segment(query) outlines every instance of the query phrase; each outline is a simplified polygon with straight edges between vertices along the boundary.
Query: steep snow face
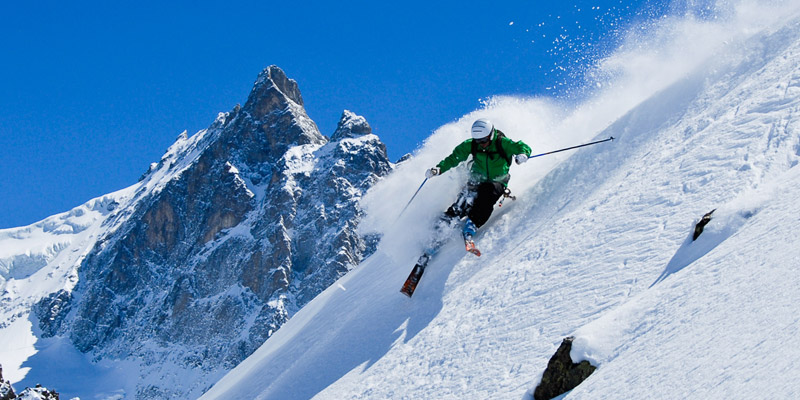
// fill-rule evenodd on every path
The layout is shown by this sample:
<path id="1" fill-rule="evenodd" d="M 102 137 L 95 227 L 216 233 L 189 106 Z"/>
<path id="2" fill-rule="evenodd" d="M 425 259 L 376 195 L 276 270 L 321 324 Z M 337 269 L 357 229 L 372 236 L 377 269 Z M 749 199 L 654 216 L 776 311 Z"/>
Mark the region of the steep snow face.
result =
<path id="1" fill-rule="evenodd" d="M 4 343 L 3 364 L 7 378 L 14 382 L 22 378 L 26 370 L 20 368 L 24 360 L 36 352 L 33 345 L 36 339 L 32 332 L 33 326 L 27 318 L 30 309 L 38 300 L 51 293 L 60 291 L 71 292 L 78 281 L 77 267 L 105 231 L 103 223 L 122 203 L 126 203 L 132 194 L 132 190 L 124 190 L 91 201 L 68 212 L 48 218 L 36 224 L 22 228 L 0 230 L 0 322 L 0 342 Z"/>
<path id="2" fill-rule="evenodd" d="M 362 228 L 379 231 L 385 235 L 376 253 L 310 303 L 253 354 L 207 392 L 202 398 L 521 398 L 530 396 L 551 355 L 564 336 L 576 335 L 573 360 L 588 359 L 600 365 L 598 371 L 565 398 L 616 398 L 620 392 L 635 398 L 752 397 L 791 398 L 797 395 L 797 383 L 784 377 L 799 366 L 800 351 L 790 344 L 800 328 L 794 305 L 800 301 L 796 230 L 800 151 L 800 21 L 796 4 L 756 7 L 745 1 L 713 21 L 680 21 L 707 34 L 703 52 L 675 53 L 640 52 L 618 53 L 611 60 L 640 55 L 649 69 L 622 73 L 621 82 L 638 86 L 627 90 L 614 85 L 572 113 L 556 112 L 547 100 L 500 99 L 435 133 L 421 150 L 369 193 L 363 202 L 368 214 Z M 457 236 L 431 262 L 412 300 L 397 292 L 430 234 L 430 225 L 454 198 L 465 177 L 457 171 L 429 180 L 406 213 L 396 217 L 422 179 L 422 173 L 467 136 L 467 127 L 476 117 L 488 117 L 512 138 L 526 140 L 536 153 L 595 138 L 616 137 L 616 141 L 512 167 L 511 188 L 520 198 L 505 203 L 476 237 L 484 255 L 479 259 L 465 253 Z M 698 218 L 716 207 L 715 217 L 695 243 L 688 239 Z M 676 36 L 664 28 L 659 43 L 680 49 L 685 30 L 674 24 Z M 681 71 L 659 80 L 653 73 L 671 68 L 670 56 Z"/>
<path id="3" fill-rule="evenodd" d="M 245 105 L 219 115 L 209 128 L 190 137 L 183 133 L 136 185 L 30 227 L 0 232 L 0 276 L 4 298 L 0 310 L 8 317 L 0 332 L 13 346 L 0 349 L 0 358 L 13 384 L 23 386 L 45 381 L 65 396 L 147 398 L 194 398 L 248 355 L 308 301 L 374 251 L 374 239 L 362 237 L 356 230 L 362 214 L 357 201 L 377 180 L 392 169 L 384 146 L 363 118 L 346 110 L 332 139 L 323 136 L 305 112 L 297 84 L 274 65 L 261 72 Z"/>
<path id="4" fill-rule="evenodd" d="M 655 393 L 670 398 L 794 398 L 798 392 L 797 382 L 782 377 L 792 376 L 798 365 L 798 352 L 792 344 L 800 331 L 797 313 L 800 258 L 794 251 L 799 245 L 796 216 L 800 210 L 797 199 L 800 194 L 800 169 L 795 167 L 761 187 L 722 205 L 697 241 L 692 242 L 690 237 L 677 250 L 663 272 L 671 275 L 625 304 L 577 330 L 571 357 L 575 360 L 587 359 L 600 367 L 596 373 L 571 393 L 570 398 L 612 398 L 624 384 L 626 397 L 650 397 Z M 674 265 L 686 266 L 685 270 L 673 270 Z"/>

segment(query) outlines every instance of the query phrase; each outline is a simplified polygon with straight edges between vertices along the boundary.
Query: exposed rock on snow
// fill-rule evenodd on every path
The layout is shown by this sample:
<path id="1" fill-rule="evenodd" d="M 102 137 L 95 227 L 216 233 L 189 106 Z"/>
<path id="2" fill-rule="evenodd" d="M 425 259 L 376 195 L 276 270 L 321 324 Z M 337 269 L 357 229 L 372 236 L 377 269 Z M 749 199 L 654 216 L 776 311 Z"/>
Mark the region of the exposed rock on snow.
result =
<path id="1" fill-rule="evenodd" d="M 0 400 L 10 400 L 14 399 L 21 400 L 59 400 L 59 393 L 47 389 L 38 384 L 33 388 L 26 388 L 18 395 L 16 395 L 10 383 L 6 380 L 4 380 L 2 373 L 2 366 L 0 366 Z"/>
<path id="2" fill-rule="evenodd" d="M 54 391 L 49 390 L 42 386 L 37 384 L 34 388 L 27 388 L 22 391 L 16 398 L 18 400 L 59 400 L 59 393 Z"/>
<path id="3" fill-rule="evenodd" d="M 551 358 L 539 384 L 534 391 L 534 399 L 539 400 L 548 400 L 570 391 L 576 387 L 593 373 L 596 367 L 584 360 L 579 363 L 574 363 L 570 356 L 574 337 L 566 337 L 563 341 L 555 353 Z"/>
<path id="4" fill-rule="evenodd" d="M 4 380 L 2 373 L 2 367 L 0 364 L 0 400 L 8 400 L 16 398 L 16 396 L 11 385 L 9 381 Z"/>
<path id="5" fill-rule="evenodd" d="M 695 226 L 694 232 L 692 238 L 693 241 L 697 239 L 702 233 L 705 226 L 711 221 L 712 215 L 716 209 L 711 211 L 703 215 L 703 216 L 700 220 Z"/>

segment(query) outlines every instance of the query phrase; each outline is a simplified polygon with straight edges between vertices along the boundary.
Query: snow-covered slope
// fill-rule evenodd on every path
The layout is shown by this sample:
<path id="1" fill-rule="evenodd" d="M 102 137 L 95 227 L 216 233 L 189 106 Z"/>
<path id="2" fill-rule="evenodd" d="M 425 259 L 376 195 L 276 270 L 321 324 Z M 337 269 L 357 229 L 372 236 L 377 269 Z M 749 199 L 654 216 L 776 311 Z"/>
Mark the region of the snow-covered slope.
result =
<path id="1" fill-rule="evenodd" d="M 437 131 L 420 151 L 370 192 L 364 202 L 368 226 L 385 234 L 377 252 L 310 303 L 255 352 L 205 394 L 204 399 L 490 398 L 517 399 L 530 396 L 551 355 L 564 336 L 576 335 L 573 361 L 587 359 L 599 365 L 598 371 L 565 398 L 781 398 L 795 398 L 800 391 L 794 371 L 800 366 L 800 351 L 792 344 L 800 325 L 796 305 L 800 302 L 797 197 L 800 192 L 800 15 L 796 4 L 741 2 L 710 20 L 668 20 L 647 40 L 634 41 L 606 62 L 619 73 L 608 90 L 570 112 L 561 111 L 547 100 L 497 99 L 485 108 Z M 419 254 L 434 219 L 454 197 L 464 176 L 454 172 L 430 181 L 400 220 L 395 218 L 422 179 L 422 173 L 466 137 L 467 127 L 476 117 L 487 117 L 512 138 L 526 140 L 538 153 L 593 138 L 616 137 L 616 141 L 512 167 L 511 188 L 520 198 L 501 207 L 476 237 L 485 256 L 466 255 L 458 239 L 451 242 L 432 260 L 412 300 L 397 292 Z M 696 243 L 689 240 L 696 221 L 711 209 L 718 210 Z"/>

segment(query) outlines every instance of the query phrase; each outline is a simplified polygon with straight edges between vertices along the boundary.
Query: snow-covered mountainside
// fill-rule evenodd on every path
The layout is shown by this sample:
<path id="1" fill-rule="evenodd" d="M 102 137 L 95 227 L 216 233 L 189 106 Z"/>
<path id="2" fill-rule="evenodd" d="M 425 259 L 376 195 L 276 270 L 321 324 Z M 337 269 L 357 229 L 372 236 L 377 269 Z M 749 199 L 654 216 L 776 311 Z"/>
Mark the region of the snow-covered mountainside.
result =
<path id="1" fill-rule="evenodd" d="M 800 392 L 800 350 L 792 344 L 800 330 L 800 266 L 798 226 L 800 207 L 800 21 L 797 4 L 744 1 L 716 18 L 666 21 L 654 40 L 625 48 L 607 60 L 608 68 L 629 68 L 593 100 L 567 113 L 546 100 L 501 99 L 437 131 L 417 153 L 371 190 L 363 201 L 367 214 L 362 226 L 384 233 L 377 252 L 308 304 L 253 354 L 209 390 L 202 399 L 530 398 L 556 348 L 565 336 L 575 336 L 572 361 L 590 360 L 598 369 L 565 399 L 653 398 L 796 398 Z M 534 159 L 513 168 L 510 187 L 519 199 L 505 202 L 475 238 L 484 253 L 479 259 L 465 252 L 457 234 L 432 260 L 412 300 L 398 292 L 430 234 L 434 220 L 454 198 L 465 176 L 454 172 L 429 180 L 407 213 L 394 220 L 423 177 L 422 173 L 468 135 L 468 125 L 477 117 L 488 117 L 511 138 L 526 140 L 537 153 L 612 135 L 618 140 L 555 156 Z M 710 210 L 717 209 L 699 239 L 692 241 L 695 223 Z"/>
<path id="2" fill-rule="evenodd" d="M 369 187 L 392 169 L 385 147 L 363 118 L 345 110 L 338 128 L 329 139 L 321 134 L 306 113 L 297 84 L 274 65 L 261 72 L 245 104 L 219 116 L 209 128 L 189 137 L 183 133 L 158 163 L 154 163 L 137 184 L 31 226 L 0 231 L 0 343 L 0 361 L 10 382 L 21 387 L 43 382 L 63 395 L 90 398 L 194 398 L 256 349 L 300 308 L 375 250 L 375 239 L 367 239 L 356 231 L 362 212 L 357 202 Z"/>

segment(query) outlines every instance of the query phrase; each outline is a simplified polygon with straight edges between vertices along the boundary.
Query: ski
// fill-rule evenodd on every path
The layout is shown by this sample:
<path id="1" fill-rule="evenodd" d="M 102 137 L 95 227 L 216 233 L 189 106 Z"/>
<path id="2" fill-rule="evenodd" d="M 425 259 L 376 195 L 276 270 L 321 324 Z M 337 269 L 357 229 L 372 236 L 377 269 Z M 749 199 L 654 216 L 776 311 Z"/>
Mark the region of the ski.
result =
<path id="1" fill-rule="evenodd" d="M 429 261 L 432 257 L 432 254 L 435 254 L 435 250 L 428 250 L 420 257 L 402 287 L 400 292 L 411 298 L 422 276 Z M 481 252 L 477 248 L 471 237 L 465 238 L 465 242 L 466 250 L 476 256 L 481 257 Z"/>
<path id="2" fill-rule="evenodd" d="M 424 272 L 425 266 L 417 264 L 413 269 L 401 289 L 400 292 L 404 294 L 410 298 L 413 294 L 419 281 L 421 277 Z"/>
<path id="3" fill-rule="evenodd" d="M 401 288 L 400 292 L 411 298 L 423 274 L 427 264 L 430 258 L 430 256 L 426 253 L 421 256 L 417 263 L 412 270 L 407 279 Z"/>
<path id="4" fill-rule="evenodd" d="M 428 263 L 433 256 L 444 243 L 447 236 L 442 233 L 450 223 L 449 219 L 445 219 L 437 225 L 435 238 L 429 248 L 422 254 L 403 285 L 400 292 L 411 298 L 421 278 Z M 477 230 L 472 221 L 467 218 L 462 233 L 465 243 L 467 251 L 479 257 L 481 253 L 476 247 L 472 239 Z"/>

